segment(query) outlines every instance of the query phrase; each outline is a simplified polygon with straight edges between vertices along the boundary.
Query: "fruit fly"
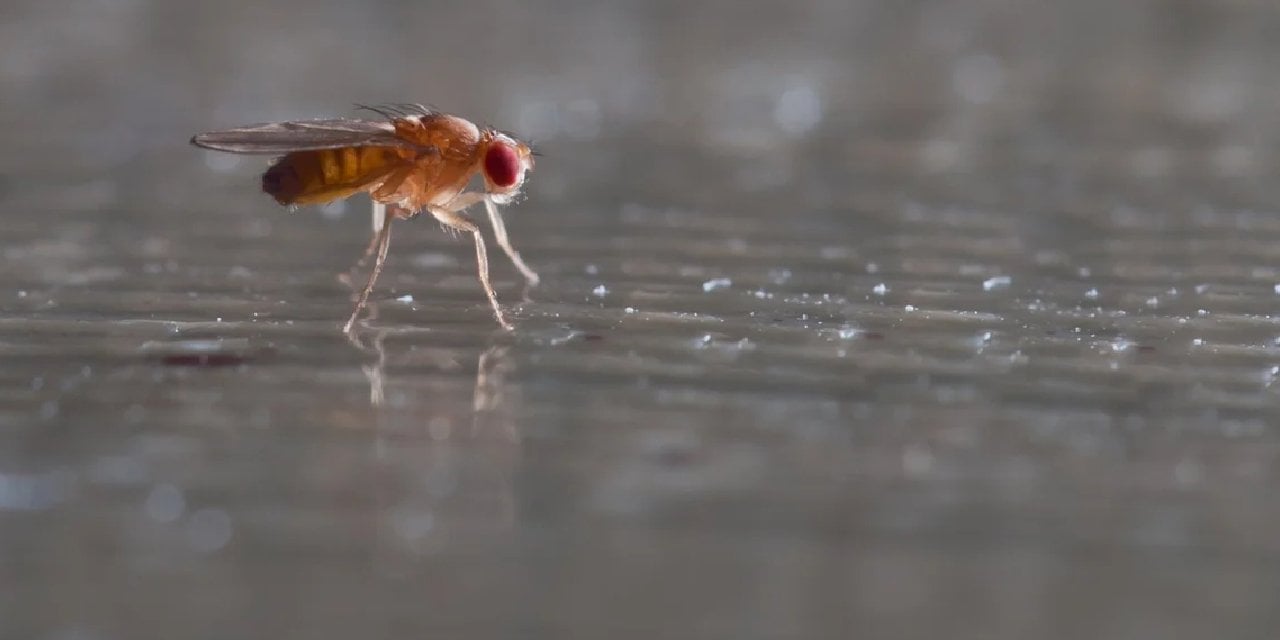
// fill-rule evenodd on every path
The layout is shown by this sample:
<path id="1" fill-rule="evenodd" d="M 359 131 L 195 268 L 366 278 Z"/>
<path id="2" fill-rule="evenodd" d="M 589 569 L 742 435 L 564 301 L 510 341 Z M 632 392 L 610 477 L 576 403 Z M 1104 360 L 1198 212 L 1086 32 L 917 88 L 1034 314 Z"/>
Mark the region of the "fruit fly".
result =
<path id="1" fill-rule="evenodd" d="M 471 233 L 475 244 L 479 278 L 501 327 L 511 329 L 490 282 L 486 245 L 479 227 L 461 213 L 479 202 L 485 205 L 497 242 L 532 286 L 538 283 L 538 275 L 526 265 L 510 242 L 498 207 L 515 199 L 534 163 L 531 146 L 506 133 L 480 127 L 461 117 L 445 114 L 417 104 L 359 107 L 382 116 L 384 120 L 322 119 L 257 124 L 194 135 L 191 142 L 198 147 L 234 153 L 281 156 L 262 175 L 262 189 L 283 206 L 325 204 L 367 191 L 373 202 L 373 234 L 360 265 L 374 255 L 374 266 L 343 331 L 350 333 L 366 304 L 385 262 L 389 247 L 391 222 L 427 212 L 447 228 Z M 478 173 L 483 178 L 483 189 L 468 191 L 467 186 Z"/>

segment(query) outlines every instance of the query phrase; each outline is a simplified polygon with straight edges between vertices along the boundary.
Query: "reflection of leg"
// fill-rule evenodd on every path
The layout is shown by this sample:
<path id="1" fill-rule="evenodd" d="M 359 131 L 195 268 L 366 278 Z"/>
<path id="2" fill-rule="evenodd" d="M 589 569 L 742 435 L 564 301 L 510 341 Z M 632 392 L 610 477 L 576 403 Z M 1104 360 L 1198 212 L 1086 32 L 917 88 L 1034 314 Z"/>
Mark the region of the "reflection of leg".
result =
<path id="1" fill-rule="evenodd" d="M 496 204 L 489 198 L 485 198 L 484 202 L 492 224 L 497 242 L 524 276 L 531 287 L 539 283 L 539 276 L 525 264 L 519 254 L 510 243 L 503 220 Z"/>
<path id="2" fill-rule="evenodd" d="M 360 295 L 357 303 L 343 331 L 350 334 L 360 313 L 365 307 L 386 260 L 389 246 L 391 225 L 387 218 L 377 236 L 377 251 L 375 261 L 368 280 Z"/>
<path id="3" fill-rule="evenodd" d="M 505 330 L 512 330 L 513 326 L 506 320 L 498 301 L 490 280 L 486 248 L 480 229 L 475 224 L 453 211 L 436 207 L 432 207 L 428 209 L 440 223 L 452 228 L 469 232 L 473 235 L 476 248 L 479 278 L 493 308 L 498 322 Z"/>

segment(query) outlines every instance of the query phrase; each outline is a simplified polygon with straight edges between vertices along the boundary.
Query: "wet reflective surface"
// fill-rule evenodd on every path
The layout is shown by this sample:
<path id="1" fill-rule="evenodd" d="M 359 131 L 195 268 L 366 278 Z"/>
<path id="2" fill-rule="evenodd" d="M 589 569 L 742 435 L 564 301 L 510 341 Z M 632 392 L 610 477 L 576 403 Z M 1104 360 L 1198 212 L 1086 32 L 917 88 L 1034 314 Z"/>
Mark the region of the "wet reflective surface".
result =
<path id="1" fill-rule="evenodd" d="M 440 8 L 414 3 L 272 7 L 138 2 L 15 5 L 0 28 L 0 215 L 4 215 L 0 311 L 0 636 L 19 638 L 244 637 L 819 637 L 939 635 L 964 638 L 1272 637 L 1277 628 L 1280 418 L 1280 191 L 1274 184 L 1280 84 L 1269 65 L 1280 12 L 1265 3 L 1029 3 L 1018 12 L 977 3 L 803 3 L 744 11 L 733 3 Z M 543 152 L 525 200 L 506 211 L 514 242 L 543 279 L 531 290 L 495 250 L 495 285 L 518 330 L 500 331 L 475 280 L 472 246 L 422 219 L 399 226 L 370 317 L 351 340 L 340 334 L 353 291 L 339 280 L 368 239 L 367 202 L 285 212 L 256 190 L 263 161 L 208 154 L 185 145 L 192 132 L 262 120 L 349 114 L 349 103 L 423 100 L 534 139 Z"/>

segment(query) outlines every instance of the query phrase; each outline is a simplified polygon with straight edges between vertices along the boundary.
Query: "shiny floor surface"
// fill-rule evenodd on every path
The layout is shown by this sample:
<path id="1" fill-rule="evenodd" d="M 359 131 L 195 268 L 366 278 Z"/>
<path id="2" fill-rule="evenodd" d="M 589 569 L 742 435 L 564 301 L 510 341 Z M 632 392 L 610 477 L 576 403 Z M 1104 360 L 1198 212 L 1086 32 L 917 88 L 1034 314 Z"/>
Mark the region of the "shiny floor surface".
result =
<path id="1" fill-rule="evenodd" d="M 0 638 L 136 638 L 1273 638 L 1280 627 L 1280 386 L 1280 189 L 1276 185 L 1280 82 L 1273 68 L 1280 11 L 1266 3 L 921 3 L 622 3 L 517 5 L 134 2 L 17 3 L 0 26 L 0 549 Z M 340 279 L 368 240 L 367 200 L 288 212 L 257 191 L 264 159 L 209 154 L 186 145 L 192 132 L 268 119 L 352 115 L 351 102 L 425 101 L 534 139 L 542 153 L 524 200 L 506 210 L 514 242 L 543 279 L 532 289 L 495 249 L 494 282 L 517 330 L 499 330 L 476 280 L 472 245 L 424 218 L 398 224 L 371 314 L 350 340 L 340 332 L 354 290 Z"/>

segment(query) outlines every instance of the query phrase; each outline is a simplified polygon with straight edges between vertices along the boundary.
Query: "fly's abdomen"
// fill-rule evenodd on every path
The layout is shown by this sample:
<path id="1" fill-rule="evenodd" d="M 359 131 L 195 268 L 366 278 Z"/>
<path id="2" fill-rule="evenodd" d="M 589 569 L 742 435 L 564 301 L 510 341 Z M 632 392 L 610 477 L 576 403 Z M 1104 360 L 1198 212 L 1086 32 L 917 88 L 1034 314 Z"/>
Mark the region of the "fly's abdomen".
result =
<path id="1" fill-rule="evenodd" d="M 352 147 L 347 148 L 292 152 L 282 157 L 265 172 L 262 178 L 262 190 L 284 205 L 322 204 L 348 197 L 356 193 L 376 188 L 385 176 L 403 163 L 398 150 L 384 147 Z"/>

